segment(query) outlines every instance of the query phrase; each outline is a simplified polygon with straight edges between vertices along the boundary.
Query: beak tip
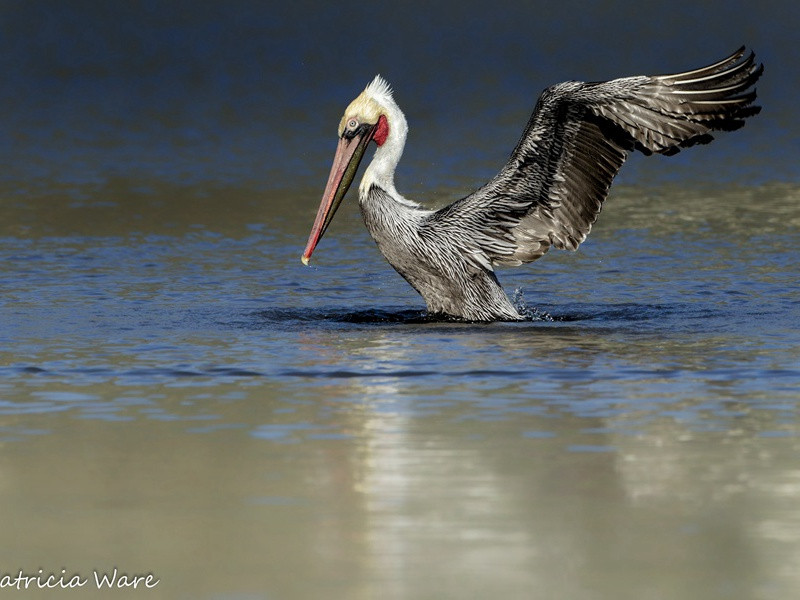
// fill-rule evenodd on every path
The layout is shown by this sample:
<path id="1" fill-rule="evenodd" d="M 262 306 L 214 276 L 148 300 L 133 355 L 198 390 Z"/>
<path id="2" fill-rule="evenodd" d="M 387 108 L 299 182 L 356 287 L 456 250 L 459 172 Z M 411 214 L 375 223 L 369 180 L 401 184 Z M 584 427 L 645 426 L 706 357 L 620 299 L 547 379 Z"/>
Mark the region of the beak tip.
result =
<path id="1" fill-rule="evenodd" d="M 303 255 L 301 258 L 302 263 L 306 266 L 308 266 L 310 258 L 309 256 Z"/>

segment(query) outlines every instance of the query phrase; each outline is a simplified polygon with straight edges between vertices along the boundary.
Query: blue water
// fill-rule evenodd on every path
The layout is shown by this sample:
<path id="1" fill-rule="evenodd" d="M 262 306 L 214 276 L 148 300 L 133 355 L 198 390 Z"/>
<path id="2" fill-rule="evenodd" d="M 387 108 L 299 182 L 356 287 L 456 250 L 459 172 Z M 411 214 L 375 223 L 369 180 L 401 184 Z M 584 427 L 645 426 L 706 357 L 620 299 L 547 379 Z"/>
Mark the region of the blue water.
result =
<path id="1" fill-rule="evenodd" d="M 111 570 L 155 574 L 161 581 L 149 598 L 440 598 L 487 597 L 639 600 L 645 598 L 785 600 L 800 592 L 796 558 L 800 553 L 800 298 L 798 154 L 796 4 L 723 3 L 433 3 L 119 3 L 18 1 L 0 6 L 0 461 L 0 511 L 5 516 L 0 573 Z M 531 266 L 499 271 L 500 281 L 531 319 L 517 323 L 469 324 L 432 319 L 417 294 L 387 265 L 368 236 L 352 199 L 345 202 L 307 268 L 299 260 L 324 185 L 342 109 L 378 71 L 390 80 L 412 129 L 396 182 L 406 196 L 435 206 L 462 196 L 492 177 L 513 147 L 541 88 L 564 79 L 592 80 L 697 67 L 726 55 L 746 42 L 767 66 L 757 91 L 764 111 L 743 129 L 673 157 L 633 157 L 625 166 L 592 233 L 577 253 L 552 252 Z M 72 597 L 105 597 L 85 588 Z"/>
<path id="2" fill-rule="evenodd" d="M 565 79 L 598 80 L 628 75 L 677 71 L 712 62 L 746 43 L 768 67 L 757 89 L 765 110 L 746 132 L 703 150 L 713 167 L 699 166 L 688 155 L 672 158 L 669 168 L 639 160 L 623 169 L 622 182 L 686 180 L 689 176 L 725 182 L 765 182 L 796 179 L 795 157 L 799 150 L 793 99 L 799 91 L 794 66 L 798 61 L 794 24 L 800 21 L 796 4 L 778 1 L 761 6 L 754 17 L 750 3 L 736 1 L 718 5 L 681 2 L 660 6 L 617 2 L 540 4 L 523 2 L 496 7 L 479 3 L 375 5 L 367 16 L 360 4 L 230 2 L 114 3 L 102 7 L 92 2 L 7 2 L 0 11 L 0 104 L 7 133 L 0 138 L 4 193 L 44 193 L 56 183 L 68 184 L 74 194 L 124 178 L 291 189 L 323 183 L 341 110 L 378 71 L 392 83 L 412 126 L 408 149 L 399 176 L 402 189 L 428 192 L 439 185 L 476 187 L 494 174 L 514 144 L 541 89 Z"/>

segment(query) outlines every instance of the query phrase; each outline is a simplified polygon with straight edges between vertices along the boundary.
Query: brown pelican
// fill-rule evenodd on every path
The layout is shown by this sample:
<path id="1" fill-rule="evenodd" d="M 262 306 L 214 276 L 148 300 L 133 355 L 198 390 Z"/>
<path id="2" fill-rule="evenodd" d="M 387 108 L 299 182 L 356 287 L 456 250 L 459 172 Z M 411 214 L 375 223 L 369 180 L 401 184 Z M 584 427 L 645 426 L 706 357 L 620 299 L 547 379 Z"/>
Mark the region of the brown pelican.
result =
<path id="1" fill-rule="evenodd" d="M 513 266 L 539 259 L 551 247 L 574 250 L 584 241 L 599 213 L 613 179 L 631 151 L 671 155 L 688 146 L 711 141 L 711 131 L 739 129 L 746 118 L 758 113 L 753 86 L 764 70 L 743 47 L 729 57 L 705 67 L 672 75 L 626 77 L 605 82 L 564 82 L 548 88 L 541 94 L 521 138 L 505 166 L 491 181 L 470 195 L 440 209 L 431 211 L 402 196 L 394 186 L 394 174 L 405 145 L 408 128 L 405 117 L 396 103 L 388 83 L 378 75 L 347 108 L 338 127 L 339 140 L 330 175 L 301 261 L 307 263 L 347 192 L 370 141 L 378 146 L 359 186 L 359 206 L 367 228 L 385 258 L 424 298 L 429 312 L 471 321 L 516 320 L 523 319 L 500 285 L 494 271 L 496 266 Z"/>

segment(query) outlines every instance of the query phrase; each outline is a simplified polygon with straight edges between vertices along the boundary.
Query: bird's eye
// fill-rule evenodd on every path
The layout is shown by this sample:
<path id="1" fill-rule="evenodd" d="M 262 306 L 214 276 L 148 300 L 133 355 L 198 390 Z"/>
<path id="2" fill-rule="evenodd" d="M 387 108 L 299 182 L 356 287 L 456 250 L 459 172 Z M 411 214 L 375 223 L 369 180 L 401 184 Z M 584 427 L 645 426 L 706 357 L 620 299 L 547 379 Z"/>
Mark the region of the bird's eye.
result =
<path id="1" fill-rule="evenodd" d="M 347 126 L 349 129 L 353 129 L 357 128 L 358 124 L 358 121 L 355 119 L 350 119 L 347 124 Z"/>

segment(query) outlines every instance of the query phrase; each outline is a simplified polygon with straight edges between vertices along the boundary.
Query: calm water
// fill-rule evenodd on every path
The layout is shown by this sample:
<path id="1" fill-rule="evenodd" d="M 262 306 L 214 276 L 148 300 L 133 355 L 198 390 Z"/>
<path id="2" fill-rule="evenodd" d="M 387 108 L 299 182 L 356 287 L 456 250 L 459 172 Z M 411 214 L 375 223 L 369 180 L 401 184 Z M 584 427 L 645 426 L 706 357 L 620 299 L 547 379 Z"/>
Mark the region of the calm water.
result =
<path id="1" fill-rule="evenodd" d="M 55 213 L 9 202 L 2 215 L 0 337 L 0 504 L 4 518 L 3 569 L 90 575 L 94 568 L 153 574 L 161 580 L 148 598 L 451 598 L 484 596 L 570 598 L 788 598 L 800 591 L 800 296 L 798 187 L 776 186 L 720 189 L 618 188 L 591 237 L 578 254 L 552 253 L 531 267 L 505 272 L 504 283 L 555 320 L 481 325 L 426 322 L 419 299 L 381 260 L 351 203 L 332 227 L 309 270 L 298 261 L 317 196 L 223 191 L 206 195 L 166 190 L 138 194 L 112 190 L 93 202 L 60 203 Z M 283 216 L 280 224 L 263 224 L 264 204 Z M 231 214 L 205 210 L 223 204 Z"/>
<path id="2" fill-rule="evenodd" d="M 159 585 L 114 597 L 219 600 L 542 598 L 558 600 L 784 600 L 800 596 L 800 224 L 797 3 L 711 3 L 511 2 L 500 7 L 474 2 L 363 4 L 299 2 L 9 2 L 0 8 L 0 575 L 76 574 L 88 583 L 77 591 L 0 589 L 3 598 L 109 598 L 94 585 L 93 571 L 154 575 Z M 764 111 L 741 131 L 669 159 L 631 159 L 590 237 L 577 254 L 553 252 L 531 266 L 500 272 L 501 281 L 538 319 L 522 323 L 464 324 L 429 321 L 421 300 L 380 258 L 352 202 L 345 203 L 307 269 L 299 260 L 327 173 L 341 110 L 378 71 L 391 81 L 412 128 L 397 187 L 411 197 L 437 205 L 469 192 L 494 174 L 513 146 L 541 89 L 554 82 L 693 68 L 723 56 L 746 42 L 768 66 L 757 92 Z"/>

